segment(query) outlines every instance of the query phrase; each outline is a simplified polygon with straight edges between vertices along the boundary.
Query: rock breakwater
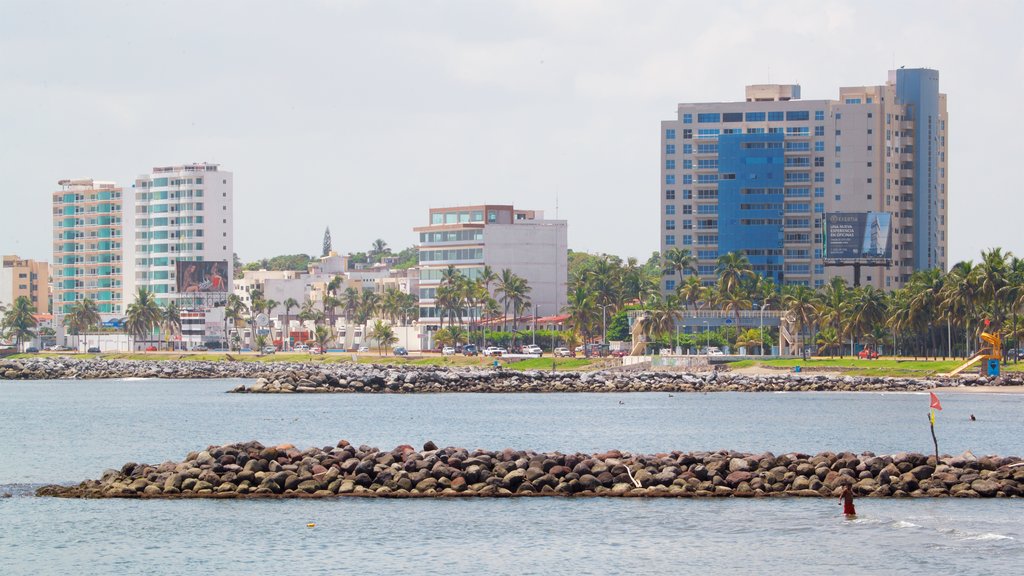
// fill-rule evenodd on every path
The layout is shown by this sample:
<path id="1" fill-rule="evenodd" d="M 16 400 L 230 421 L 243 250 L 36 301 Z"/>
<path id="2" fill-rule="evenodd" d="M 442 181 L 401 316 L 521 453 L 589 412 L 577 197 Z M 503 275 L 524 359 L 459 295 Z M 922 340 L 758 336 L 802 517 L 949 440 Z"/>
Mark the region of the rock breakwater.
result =
<path id="1" fill-rule="evenodd" d="M 385 452 L 369 446 L 354 446 L 342 439 L 336 446 L 300 450 L 291 445 L 265 446 L 257 442 L 215 446 L 188 454 L 184 461 L 153 465 L 130 463 L 75 486 L 45 486 L 36 491 L 39 496 L 86 498 L 291 498 L 351 496 L 396 498 L 435 497 L 585 496 L 600 497 L 767 497 L 781 496 L 832 497 L 845 485 L 851 485 L 856 495 L 874 497 L 1020 497 L 1024 488 L 1024 465 L 1019 457 L 959 455 L 936 458 L 916 453 L 885 455 L 824 452 L 816 455 L 729 452 L 674 452 L 645 455 L 614 450 L 598 454 L 543 453 L 509 449 L 494 451 L 440 448 L 429 442 L 419 451 L 406 444 Z"/>
<path id="2" fill-rule="evenodd" d="M 727 371 L 695 373 L 668 371 L 609 370 L 576 372 L 522 371 L 503 369 L 402 365 L 398 366 L 346 363 L 327 364 L 309 363 L 216 362 L 179 360 L 140 361 L 57 357 L 0 361 L 0 379 L 15 380 L 46 379 L 158 378 L 163 379 L 248 379 L 254 382 L 240 384 L 230 391 L 238 393 L 409 393 L 488 392 L 520 393 L 533 392 L 705 392 L 728 391 L 772 392 L 795 391 L 916 391 L 944 386 L 1024 385 L 1024 376 L 1015 374 L 996 379 L 970 376 L 953 379 L 923 379 L 906 377 L 838 376 L 833 374 L 789 373 L 758 375 L 735 374 Z"/>

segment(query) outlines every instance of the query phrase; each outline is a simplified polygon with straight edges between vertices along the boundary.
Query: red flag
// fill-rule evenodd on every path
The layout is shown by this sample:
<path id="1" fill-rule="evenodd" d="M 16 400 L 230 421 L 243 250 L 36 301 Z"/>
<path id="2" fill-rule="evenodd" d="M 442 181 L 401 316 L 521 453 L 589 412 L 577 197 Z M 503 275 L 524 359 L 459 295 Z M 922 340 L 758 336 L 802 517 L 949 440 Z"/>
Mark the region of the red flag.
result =
<path id="1" fill-rule="evenodd" d="M 932 392 L 930 392 L 930 408 L 942 411 L 942 407 L 938 397 Z"/>

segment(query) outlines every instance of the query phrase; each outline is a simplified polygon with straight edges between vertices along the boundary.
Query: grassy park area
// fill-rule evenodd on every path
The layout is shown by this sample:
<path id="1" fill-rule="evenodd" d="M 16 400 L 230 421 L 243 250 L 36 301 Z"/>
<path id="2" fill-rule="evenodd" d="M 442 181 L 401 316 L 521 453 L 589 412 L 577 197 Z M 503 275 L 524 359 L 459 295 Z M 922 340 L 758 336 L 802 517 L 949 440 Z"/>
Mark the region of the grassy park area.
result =
<path id="1" fill-rule="evenodd" d="M 838 358 L 815 357 L 806 359 L 743 360 L 729 363 L 728 367 L 732 369 L 761 368 L 776 369 L 781 372 L 793 370 L 798 365 L 804 372 L 830 372 L 846 375 L 885 376 L 907 376 L 926 377 L 950 372 L 963 363 L 963 359 L 953 360 L 924 360 L 908 358 L 865 360 L 857 358 Z M 1003 371 L 1024 372 L 1024 365 L 1011 362 L 1002 366 Z M 976 373 L 980 365 L 976 364 L 963 373 Z"/>

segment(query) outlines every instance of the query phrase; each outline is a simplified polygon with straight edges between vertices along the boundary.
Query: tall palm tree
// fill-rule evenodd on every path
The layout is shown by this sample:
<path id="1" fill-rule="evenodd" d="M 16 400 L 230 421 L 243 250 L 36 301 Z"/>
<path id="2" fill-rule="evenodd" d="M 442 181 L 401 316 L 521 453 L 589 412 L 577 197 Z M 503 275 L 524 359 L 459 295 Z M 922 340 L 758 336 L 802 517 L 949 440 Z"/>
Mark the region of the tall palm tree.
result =
<path id="1" fill-rule="evenodd" d="M 296 299 L 289 297 L 282 304 L 285 309 L 285 315 L 283 332 L 282 337 L 282 347 L 285 348 L 285 343 L 287 343 L 287 348 L 291 349 L 290 322 L 291 316 L 289 311 L 293 308 L 298 308 L 300 305 Z"/>
<path id="2" fill-rule="evenodd" d="M 808 286 L 787 286 L 783 291 L 782 305 L 783 309 L 793 320 L 802 339 L 805 343 L 804 335 L 813 328 L 817 317 L 817 310 L 815 306 L 815 294 Z"/>
<path id="3" fill-rule="evenodd" d="M 701 284 L 700 279 L 696 276 L 690 276 L 686 281 L 678 286 L 676 292 L 677 297 L 680 303 L 688 309 L 692 305 L 695 309 L 702 298 L 704 294 L 704 288 Z"/>
<path id="4" fill-rule="evenodd" d="M 2 324 L 9 337 L 14 337 L 16 341 L 16 348 L 20 353 L 22 344 L 25 340 L 33 338 L 35 334 L 34 329 L 38 322 L 34 316 L 35 308 L 28 297 L 19 296 L 9 308 L 4 313 Z"/>
<path id="5" fill-rule="evenodd" d="M 502 330 L 507 331 L 508 310 L 512 303 L 515 293 L 518 276 L 515 275 L 511 269 L 507 268 L 502 270 L 497 281 L 497 286 L 495 290 L 495 294 L 500 295 L 499 300 L 501 301 L 504 311 L 504 317 L 502 325 Z"/>
<path id="6" fill-rule="evenodd" d="M 169 340 L 171 340 L 181 332 L 181 312 L 176 301 L 172 300 L 166 306 L 163 310 L 163 324 Z"/>
<path id="7" fill-rule="evenodd" d="M 126 319 L 125 326 L 128 332 L 137 338 L 145 338 L 152 335 L 153 331 L 159 326 L 163 318 L 163 312 L 156 300 L 154 294 L 144 287 L 138 287 L 134 302 L 126 308 Z"/>
<path id="8" fill-rule="evenodd" d="M 398 341 L 391 326 L 387 324 L 382 320 L 377 319 L 369 336 L 376 341 L 379 355 L 383 355 L 385 350 L 389 350 L 391 346 Z"/>
<path id="9" fill-rule="evenodd" d="M 598 328 L 601 318 L 601 313 L 590 293 L 584 286 L 578 286 L 569 293 L 567 303 L 562 312 L 569 314 L 569 322 L 572 328 L 582 335 L 584 341 L 589 341 L 592 334 Z"/>
<path id="10" fill-rule="evenodd" d="M 849 312 L 849 324 L 852 336 L 856 339 L 862 335 L 870 333 L 878 326 L 882 324 L 886 318 L 887 304 L 884 291 L 868 286 L 855 288 L 850 301 Z"/>
<path id="11" fill-rule="evenodd" d="M 730 252 L 720 256 L 718 260 L 717 272 L 719 276 L 719 285 L 721 290 L 729 292 L 739 289 L 745 280 L 752 280 L 757 277 L 746 255 L 740 252 Z"/>
<path id="12" fill-rule="evenodd" d="M 923 330 L 924 342 L 930 341 L 930 350 L 933 356 L 937 356 L 937 347 L 936 332 L 934 328 L 934 320 L 939 317 L 940 306 L 942 301 L 941 296 L 944 285 L 945 279 L 940 269 L 932 269 L 919 271 L 912 274 L 909 287 L 910 295 L 909 305 L 914 324 Z M 925 345 L 925 358 L 929 355 L 929 348 Z"/>
<path id="13" fill-rule="evenodd" d="M 100 324 L 101 318 L 95 300 L 86 297 L 85 299 L 78 301 L 73 305 L 68 315 L 65 316 L 64 323 L 68 328 L 71 334 L 77 335 L 83 332 L 86 332 Z"/>
<path id="14" fill-rule="evenodd" d="M 836 275 L 824 287 L 817 297 L 817 320 L 819 325 L 832 327 L 837 338 L 841 340 L 845 337 L 845 323 L 848 316 L 850 304 L 850 294 L 845 279 Z M 841 347 L 839 352 L 842 357 L 843 350 Z"/>
<path id="15" fill-rule="evenodd" d="M 744 310 L 749 310 L 752 305 L 751 299 L 741 290 L 735 290 L 731 291 L 726 291 L 719 294 L 718 302 L 724 312 L 732 311 L 735 316 L 737 330 L 740 324 L 740 312 Z"/>
<path id="16" fill-rule="evenodd" d="M 697 275 L 697 257 L 693 255 L 689 249 L 671 248 L 663 256 L 665 272 L 669 274 L 678 274 L 680 287 L 684 282 L 684 274 L 688 272 L 693 275 Z"/>

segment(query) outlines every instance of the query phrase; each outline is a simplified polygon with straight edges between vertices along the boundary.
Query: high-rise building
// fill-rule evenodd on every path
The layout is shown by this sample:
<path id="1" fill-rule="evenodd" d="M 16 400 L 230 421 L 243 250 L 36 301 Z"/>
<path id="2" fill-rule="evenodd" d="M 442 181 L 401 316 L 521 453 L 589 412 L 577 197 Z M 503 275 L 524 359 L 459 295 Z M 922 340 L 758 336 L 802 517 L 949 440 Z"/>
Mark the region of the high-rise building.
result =
<path id="1" fill-rule="evenodd" d="M 61 189 L 52 193 L 53 247 L 52 293 L 55 324 L 60 325 L 61 317 L 69 312 L 75 303 L 88 298 L 96 302 L 98 310 L 104 319 L 120 315 L 124 312 L 122 264 L 122 189 L 114 183 L 87 179 L 68 179 L 57 182 Z"/>
<path id="2" fill-rule="evenodd" d="M 420 324 L 429 331 L 439 327 L 441 314 L 436 303 L 437 291 L 446 269 L 452 265 L 463 276 L 473 279 L 478 278 L 486 264 L 497 275 L 507 268 L 526 280 L 531 289 L 528 296 L 532 304 L 525 316 L 533 316 L 534 305 L 539 314 L 551 315 L 560 312 L 566 304 L 567 268 L 567 223 L 563 220 L 545 220 L 542 211 L 519 210 L 509 205 L 476 205 L 429 209 L 429 226 L 413 228 L 419 235 L 419 286 Z M 480 311 L 466 309 L 463 317 L 467 320 L 481 318 Z M 490 287 L 493 294 L 496 287 L 493 281 Z"/>
<path id="3" fill-rule="evenodd" d="M 902 69 L 891 71 L 885 85 L 839 88 L 839 100 L 800 100 L 800 85 L 747 85 L 745 102 L 678 104 L 678 119 L 661 122 L 660 249 L 687 248 L 698 258 L 698 273 L 705 284 L 714 280 L 717 258 L 728 252 L 743 251 L 759 275 L 774 279 L 779 284 L 821 286 L 833 275 L 853 279 L 852 269 L 832 266 L 823 251 L 823 221 L 825 214 L 878 212 L 891 214 L 892 248 L 891 266 L 870 265 L 861 270 L 861 283 L 888 289 L 902 286 L 916 270 L 947 267 L 947 128 L 946 95 L 939 92 L 939 72 L 932 69 Z M 662 289 L 673 290 L 678 280 L 665 275 Z M 869 231 L 876 243 L 885 242 L 877 228 Z"/>
<path id="4" fill-rule="evenodd" d="M 20 258 L 13 255 L 5 255 L 2 259 L 2 267 L 0 267 L 0 305 L 9 305 L 22 296 L 28 298 L 38 313 L 48 313 L 50 304 L 50 291 L 49 287 L 50 265 L 46 262 Z"/>
<path id="5" fill-rule="evenodd" d="M 225 288 L 218 292 L 222 301 L 229 292 L 233 269 L 233 187 L 232 173 L 221 170 L 217 164 L 198 163 L 153 168 L 152 172 L 138 177 L 131 192 L 129 217 L 126 226 L 127 246 L 125 252 L 131 273 L 126 275 L 126 300 L 134 300 L 137 287 L 144 287 L 154 293 L 159 304 L 164 305 L 171 301 L 187 300 L 178 304 L 182 308 L 196 308 L 197 298 L 193 293 L 187 298 L 177 292 L 177 262 L 224 261 L 226 270 L 221 270 Z M 203 301 L 203 306 L 215 304 Z"/>

